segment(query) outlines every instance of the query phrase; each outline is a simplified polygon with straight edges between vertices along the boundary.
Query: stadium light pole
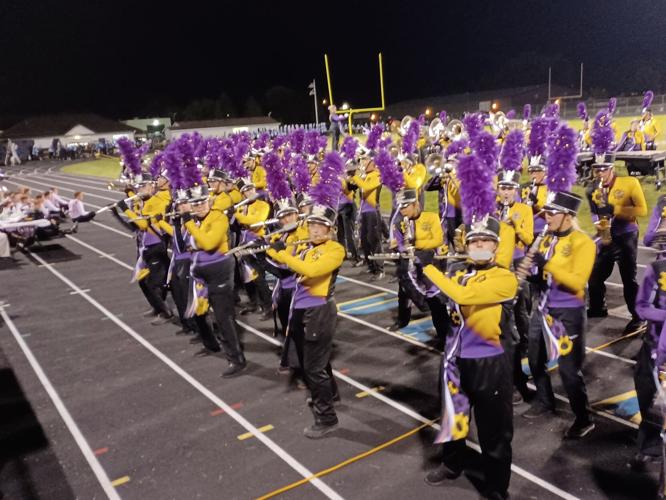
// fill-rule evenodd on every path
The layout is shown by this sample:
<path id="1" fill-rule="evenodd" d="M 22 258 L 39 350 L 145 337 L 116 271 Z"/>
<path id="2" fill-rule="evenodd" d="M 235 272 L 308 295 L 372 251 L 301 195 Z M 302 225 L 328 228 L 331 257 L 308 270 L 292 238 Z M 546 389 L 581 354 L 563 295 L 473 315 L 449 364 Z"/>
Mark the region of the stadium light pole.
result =
<path id="1" fill-rule="evenodd" d="M 319 123 L 318 114 L 318 104 L 316 86 L 316 81 L 314 78 L 313 80 L 309 85 L 308 87 L 310 90 L 309 96 L 310 95 L 314 96 L 314 106 L 315 116 L 316 126 L 318 127 Z"/>

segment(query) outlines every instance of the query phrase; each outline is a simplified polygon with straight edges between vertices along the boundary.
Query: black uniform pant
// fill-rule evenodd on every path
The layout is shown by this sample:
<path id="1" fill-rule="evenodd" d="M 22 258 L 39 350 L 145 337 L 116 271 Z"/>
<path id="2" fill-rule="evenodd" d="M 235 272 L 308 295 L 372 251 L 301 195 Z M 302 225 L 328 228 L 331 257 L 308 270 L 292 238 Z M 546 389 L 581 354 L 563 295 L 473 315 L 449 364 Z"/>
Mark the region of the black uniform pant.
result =
<path id="1" fill-rule="evenodd" d="M 345 247 L 347 257 L 357 261 L 360 259 L 354 238 L 354 226 L 356 218 L 356 207 L 354 203 L 344 203 L 339 209 L 337 221 L 339 242 Z"/>
<path id="2" fill-rule="evenodd" d="M 281 367 L 299 368 L 299 363 L 296 353 L 296 349 L 291 336 L 288 331 L 288 327 L 289 317 L 294 288 L 281 289 L 276 302 L 276 314 L 278 318 L 280 326 L 278 333 L 279 338 L 283 343 L 280 364 Z"/>
<path id="3" fill-rule="evenodd" d="M 527 283 L 519 289 L 514 306 L 513 311 L 516 329 L 518 336 L 513 351 L 514 383 L 516 387 L 523 396 L 527 396 L 529 392 L 527 385 L 528 377 L 524 372 L 522 368 L 522 359 L 527 356 L 530 319 L 532 312 L 532 297 L 531 284 Z M 514 260 L 514 267 L 516 269 L 521 259 Z"/>
<path id="4" fill-rule="evenodd" d="M 197 277 L 203 280 L 207 285 L 209 303 L 213 309 L 216 322 L 219 330 L 221 343 L 227 358 L 230 362 L 241 364 L 245 363 L 245 359 L 239 339 L 235 321 L 235 312 L 233 291 L 234 281 L 234 259 L 229 257 L 222 261 L 197 268 L 195 272 Z"/>
<path id="5" fill-rule="evenodd" d="M 289 335 L 294 343 L 307 387 L 311 391 L 312 401 L 312 409 L 316 424 L 325 425 L 332 425 L 338 422 L 333 402 L 334 398 L 338 395 L 338 387 L 333 375 L 330 360 L 337 313 L 335 302 L 332 298 L 325 305 L 304 309 L 292 309 L 289 330 Z"/>
<path id="6" fill-rule="evenodd" d="M 91 211 L 86 213 L 85 214 L 78 217 L 72 218 L 72 222 L 76 222 L 81 223 L 87 222 L 91 220 L 95 217 L 96 213 Z"/>
<path id="7" fill-rule="evenodd" d="M 164 243 L 160 243 L 143 248 L 143 259 L 147 267 L 150 272 L 145 278 L 139 281 L 139 286 L 147 300 L 155 312 L 170 316 L 171 312 L 165 301 L 166 295 L 166 282 L 169 260 Z"/>
<path id="8" fill-rule="evenodd" d="M 270 311 L 272 307 L 272 297 L 270 289 L 266 281 L 265 274 L 265 270 L 261 262 L 253 256 L 248 257 L 244 257 L 249 265 L 254 269 L 258 276 L 253 280 L 245 284 L 245 288 L 250 302 L 253 306 L 259 306 L 265 311 Z"/>
<path id="9" fill-rule="evenodd" d="M 486 492 L 504 495 L 507 493 L 511 475 L 513 424 L 512 391 L 512 381 L 509 357 L 504 353 L 496 356 L 473 359 L 458 358 L 457 363 L 460 371 L 461 389 L 467 395 L 476 424 L 486 482 Z M 461 471 L 465 445 L 464 439 L 444 443 L 442 457 L 445 464 L 452 470 Z"/>
<path id="10" fill-rule="evenodd" d="M 590 421 L 588 409 L 588 398 L 582 374 L 582 366 L 585 355 L 585 345 L 584 332 L 586 319 L 584 306 L 577 308 L 549 308 L 549 313 L 552 317 L 561 321 L 567 334 L 571 339 L 573 346 L 571 351 L 567 354 L 558 358 L 558 370 L 572 410 L 579 422 L 584 424 Z M 537 402 L 549 409 L 555 409 L 555 400 L 551 382 L 546 363 L 547 356 L 543 332 L 542 315 L 540 311 L 535 310 L 530 324 L 528 350 L 528 358 L 530 369 L 537 391 Z"/>
<path id="11" fill-rule="evenodd" d="M 383 272 L 383 262 L 369 259 L 368 257 L 376 253 L 381 253 L 382 231 L 382 225 L 381 216 L 378 210 L 361 213 L 361 232 L 360 234 L 361 244 L 364 254 L 365 261 L 371 273 L 375 274 Z"/>
<path id="12" fill-rule="evenodd" d="M 191 284 L 190 269 L 191 263 L 191 259 L 175 259 L 171 274 L 171 278 L 169 285 L 174 302 L 176 306 L 180 322 L 183 328 L 190 331 L 197 331 L 196 324 L 192 318 L 185 318 Z"/>
<path id="13" fill-rule="evenodd" d="M 605 282 L 611 275 L 615 262 L 617 262 L 622 280 L 624 297 L 627 307 L 633 318 L 637 318 L 635 303 L 638 290 L 638 284 L 636 279 L 637 261 L 638 231 L 626 233 L 618 237 L 614 237 L 609 245 L 601 246 L 595 262 L 589 282 L 589 308 L 594 311 L 600 311 L 606 308 L 605 296 L 606 292 Z"/>
<path id="14" fill-rule="evenodd" d="M 416 289 L 409 275 L 409 260 L 400 258 L 397 262 L 396 272 L 399 281 L 398 298 L 398 323 L 402 326 L 406 325 L 410 322 L 411 316 L 411 304 L 416 305 L 421 311 L 425 312 L 428 308 L 425 296 Z"/>
<path id="15" fill-rule="evenodd" d="M 661 411 L 655 403 L 655 398 L 657 391 L 653 374 L 655 367 L 655 363 L 651 356 L 651 348 L 648 343 L 644 341 L 636 359 L 637 363 L 634 368 L 634 380 L 641 417 L 641 422 L 639 426 L 637 443 L 640 452 L 646 455 L 661 456 L 662 440 L 660 436 L 662 419 Z"/>

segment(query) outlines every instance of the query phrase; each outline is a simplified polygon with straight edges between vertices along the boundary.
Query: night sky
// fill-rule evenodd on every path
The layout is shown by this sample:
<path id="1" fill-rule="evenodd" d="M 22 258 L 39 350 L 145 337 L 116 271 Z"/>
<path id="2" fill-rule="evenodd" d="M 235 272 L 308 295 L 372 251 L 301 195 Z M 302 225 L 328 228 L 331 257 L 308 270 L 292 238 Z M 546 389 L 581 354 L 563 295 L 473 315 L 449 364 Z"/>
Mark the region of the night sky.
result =
<path id="1" fill-rule="evenodd" d="M 548 65 L 553 65 L 554 84 L 577 87 L 579 62 L 585 62 L 585 90 L 597 94 L 666 90 L 666 1 L 587 0 L 583 1 L 451 1 L 411 2 L 318 1 L 304 2 L 220 1 L 208 3 L 191 0 L 177 4 L 156 1 L 2 0 L 0 4 L 0 116 L 9 117 L 60 111 L 92 111 L 118 118 L 173 112 L 194 99 L 215 98 L 226 91 L 240 111 L 250 95 L 264 105 L 266 93 L 272 86 L 284 86 L 304 94 L 298 105 L 307 107 L 307 84 L 315 77 L 322 94 L 326 87 L 322 53 L 328 52 L 332 66 L 335 99 L 359 106 L 378 104 L 377 51 L 383 51 L 387 101 L 546 82 Z"/>

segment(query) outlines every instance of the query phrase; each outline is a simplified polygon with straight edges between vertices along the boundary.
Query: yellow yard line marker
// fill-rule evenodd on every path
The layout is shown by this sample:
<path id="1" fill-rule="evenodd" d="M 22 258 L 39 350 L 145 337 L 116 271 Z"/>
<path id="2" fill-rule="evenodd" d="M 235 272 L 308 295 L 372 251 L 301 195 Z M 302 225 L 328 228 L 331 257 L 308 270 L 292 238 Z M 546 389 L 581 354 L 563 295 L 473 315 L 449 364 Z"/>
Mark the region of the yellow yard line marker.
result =
<path id="1" fill-rule="evenodd" d="M 645 331 L 646 330 L 642 329 L 636 331 L 620 337 L 593 348 L 587 348 L 588 352 L 593 352 L 601 350 L 614 344 L 618 342 L 637 335 Z"/>
<path id="2" fill-rule="evenodd" d="M 130 481 L 130 477 L 128 476 L 124 476 L 122 477 L 112 481 L 111 484 L 112 486 L 116 487 L 124 484 Z"/>
<path id="3" fill-rule="evenodd" d="M 591 406 L 594 406 L 608 404 L 615 404 L 628 399 L 632 397 L 636 397 L 637 395 L 636 391 L 632 390 L 603 400 L 592 403 L 591 402 Z"/>
<path id="4" fill-rule="evenodd" d="M 338 303 L 337 304 L 338 307 L 360 302 L 365 300 L 382 296 L 388 295 L 388 293 L 386 292 L 380 292 L 382 293 L 378 293 L 363 297 L 362 298 L 354 299 Z"/>
<path id="5" fill-rule="evenodd" d="M 242 441 L 247 439 L 253 437 L 252 433 L 248 432 L 237 436 L 237 439 Z M 273 429 L 273 425 L 268 424 L 264 426 L 257 429 L 260 432 L 264 433 L 269 431 Z"/>
<path id="6" fill-rule="evenodd" d="M 399 300 L 395 297 L 391 297 L 391 298 L 384 300 L 351 308 L 346 309 L 344 312 L 348 313 L 351 311 L 356 311 L 373 307 L 390 302 L 396 302 Z"/>
<path id="7" fill-rule="evenodd" d="M 363 398 L 369 396 L 371 393 L 376 392 L 380 392 L 384 390 L 386 388 L 383 386 L 376 386 L 378 387 L 373 387 L 370 391 L 366 391 L 360 392 L 356 394 L 356 398 Z"/>

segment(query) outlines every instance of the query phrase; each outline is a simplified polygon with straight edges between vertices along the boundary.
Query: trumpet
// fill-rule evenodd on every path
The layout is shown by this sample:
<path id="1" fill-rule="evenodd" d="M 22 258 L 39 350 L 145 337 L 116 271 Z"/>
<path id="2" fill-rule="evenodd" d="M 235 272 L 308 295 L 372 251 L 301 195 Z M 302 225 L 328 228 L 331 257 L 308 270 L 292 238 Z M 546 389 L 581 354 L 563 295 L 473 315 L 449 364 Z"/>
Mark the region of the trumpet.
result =
<path id="1" fill-rule="evenodd" d="M 239 257 L 255 255 L 266 252 L 272 245 L 267 243 L 255 246 L 256 241 L 254 241 L 230 250 L 226 255 L 235 255 Z M 314 241 L 310 238 L 287 243 L 287 246 L 292 246 L 297 247 L 301 245 L 308 244 Z M 277 231 L 271 234 L 279 234 Z M 329 237 L 324 239 L 327 240 L 331 238 Z"/>
<path id="2" fill-rule="evenodd" d="M 258 240 L 254 240 L 249 242 L 231 249 L 227 253 L 227 255 L 250 255 L 247 253 L 240 253 L 254 248 L 255 248 Z M 293 231 L 298 227 L 298 223 L 294 222 L 286 225 L 283 227 L 273 232 L 267 234 L 262 237 L 261 238 L 265 241 L 269 239 L 273 236 Z M 261 251 L 265 251 L 268 247 L 267 247 Z M 259 253 L 258 251 L 253 253 Z"/>
<path id="3" fill-rule="evenodd" d="M 277 218 L 273 218 L 262 221 L 250 225 L 249 228 L 252 229 L 260 229 L 265 227 L 266 226 L 275 224 L 279 223 L 279 219 Z"/>
<path id="4" fill-rule="evenodd" d="M 98 214 L 102 213 L 109 210 L 113 208 L 117 205 L 118 202 L 113 202 L 97 210 L 95 213 Z M 141 194 L 137 194 L 132 196 L 131 196 L 122 200 L 126 203 L 128 203 L 136 199 L 144 199 L 145 195 Z"/>
<path id="5" fill-rule="evenodd" d="M 118 180 L 112 181 L 107 184 L 107 190 L 114 191 L 124 191 L 128 188 L 131 187 L 131 183 L 130 179 L 121 176 Z"/>

